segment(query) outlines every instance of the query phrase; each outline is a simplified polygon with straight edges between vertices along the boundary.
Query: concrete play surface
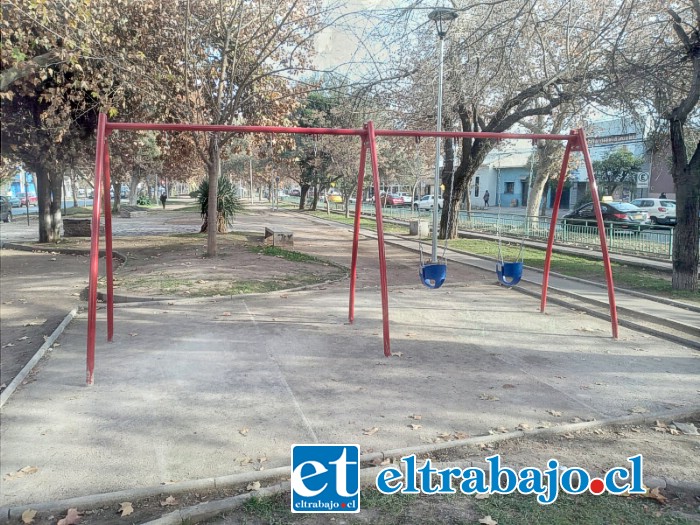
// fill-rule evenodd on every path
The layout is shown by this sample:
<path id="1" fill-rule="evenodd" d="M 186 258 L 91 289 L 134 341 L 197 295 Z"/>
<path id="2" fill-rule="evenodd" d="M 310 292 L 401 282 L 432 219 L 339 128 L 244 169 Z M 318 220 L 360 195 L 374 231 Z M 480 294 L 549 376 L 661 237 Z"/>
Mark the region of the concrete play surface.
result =
<path id="1" fill-rule="evenodd" d="M 382 357 L 381 306 L 377 288 L 358 290 L 355 324 L 347 324 L 347 282 L 312 290 L 220 299 L 180 300 L 119 306 L 115 311 L 116 329 L 114 343 L 105 342 L 104 310 L 98 311 L 98 344 L 94 387 L 85 387 L 85 314 L 78 315 L 29 379 L 2 409 L 0 461 L 4 474 L 29 465 L 39 467 L 37 473 L 2 483 L 1 506 L 15 505 L 289 465 L 290 446 L 295 443 L 359 443 L 365 453 L 434 442 L 441 434 L 484 435 L 500 427 L 511 430 L 524 422 L 532 428 L 579 419 L 596 419 L 697 406 L 699 361 L 698 352 L 622 328 L 619 341 L 611 340 L 609 323 L 553 304 L 541 315 L 537 299 L 481 282 L 429 291 L 421 287 L 394 287 L 389 291 L 393 358 Z M 411 415 L 420 415 L 420 428 L 413 431 Z"/>

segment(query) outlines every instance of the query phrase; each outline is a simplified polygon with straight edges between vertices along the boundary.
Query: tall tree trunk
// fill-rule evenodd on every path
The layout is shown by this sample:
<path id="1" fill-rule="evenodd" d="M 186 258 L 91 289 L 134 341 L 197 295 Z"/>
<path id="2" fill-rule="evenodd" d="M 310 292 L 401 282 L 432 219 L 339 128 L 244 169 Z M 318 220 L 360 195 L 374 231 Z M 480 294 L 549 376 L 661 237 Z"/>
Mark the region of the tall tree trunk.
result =
<path id="1" fill-rule="evenodd" d="M 217 217 L 218 187 L 218 180 L 221 172 L 220 155 L 218 143 L 218 137 L 215 133 L 210 138 L 209 144 L 207 168 L 208 174 L 209 185 L 208 208 L 207 213 L 209 221 L 213 218 Z M 211 227 L 207 229 L 208 238 L 207 243 L 207 257 L 213 257 L 217 255 L 217 228 Z"/>
<path id="2" fill-rule="evenodd" d="M 306 200 L 310 186 L 309 184 L 302 184 L 301 187 L 300 196 L 300 200 L 299 209 L 302 210 L 304 209 Z"/>
<path id="3" fill-rule="evenodd" d="M 674 229 L 673 252 L 673 268 L 672 289 L 698 291 L 699 226 L 698 213 L 700 205 L 700 142 L 697 146 L 690 163 L 686 162 L 685 144 L 683 134 L 683 123 L 679 120 L 671 120 L 670 132 L 673 155 L 673 178 L 676 189 L 676 207 L 677 223 Z"/>
<path id="4" fill-rule="evenodd" d="M 38 216 L 39 222 L 39 243 L 55 242 L 59 240 L 62 227 L 61 205 L 62 189 L 62 177 L 59 173 L 51 176 L 49 170 L 43 165 L 36 167 L 36 174 L 38 206 L 39 212 Z"/>
<path id="5" fill-rule="evenodd" d="M 116 182 L 115 180 L 112 184 L 114 191 L 114 200 L 112 206 L 112 214 L 119 214 L 120 210 L 121 196 L 121 186 L 122 186 L 121 182 Z"/>
<path id="6" fill-rule="evenodd" d="M 71 184 L 71 195 L 73 203 L 73 207 L 78 207 L 78 191 L 77 182 L 78 178 L 75 170 L 71 168 L 69 177 Z"/>
<path id="7" fill-rule="evenodd" d="M 135 205 L 138 197 L 137 193 L 138 189 L 138 185 L 140 181 L 140 177 L 136 174 L 132 173 L 129 184 L 129 190 L 128 205 Z"/>
<path id="8" fill-rule="evenodd" d="M 54 172 L 50 178 L 51 184 L 51 198 L 49 211 L 51 216 L 51 242 L 58 242 L 61 237 L 63 228 L 62 219 L 62 206 L 63 184 L 63 173 Z"/>

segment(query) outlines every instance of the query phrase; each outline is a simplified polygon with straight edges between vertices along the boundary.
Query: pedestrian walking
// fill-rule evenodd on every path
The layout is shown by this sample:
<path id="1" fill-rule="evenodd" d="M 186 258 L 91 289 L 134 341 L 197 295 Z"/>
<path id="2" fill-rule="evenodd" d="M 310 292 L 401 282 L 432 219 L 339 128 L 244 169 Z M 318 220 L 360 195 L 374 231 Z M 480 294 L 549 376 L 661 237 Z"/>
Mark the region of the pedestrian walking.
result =
<path id="1" fill-rule="evenodd" d="M 484 204 L 484 205 L 487 209 L 489 206 L 489 201 L 490 195 L 488 190 L 486 190 L 483 196 Z"/>
<path id="2" fill-rule="evenodd" d="M 166 207 L 167 195 L 165 191 L 164 190 L 161 194 L 160 199 L 163 209 Z"/>
<path id="3" fill-rule="evenodd" d="M 666 192 L 662 192 L 659 197 L 661 199 L 666 199 L 667 197 L 665 193 Z"/>

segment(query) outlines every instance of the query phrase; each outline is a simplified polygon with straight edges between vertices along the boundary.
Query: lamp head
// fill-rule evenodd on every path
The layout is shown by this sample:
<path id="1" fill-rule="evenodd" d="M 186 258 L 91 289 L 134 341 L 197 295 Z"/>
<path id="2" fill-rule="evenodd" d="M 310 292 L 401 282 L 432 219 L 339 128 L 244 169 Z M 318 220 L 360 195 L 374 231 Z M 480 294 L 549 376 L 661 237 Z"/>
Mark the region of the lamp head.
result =
<path id="1" fill-rule="evenodd" d="M 442 7 L 438 7 L 431 12 L 428 16 L 429 19 L 434 21 L 436 25 L 438 35 L 440 39 L 445 37 L 451 24 L 458 16 L 457 11 L 451 8 Z"/>

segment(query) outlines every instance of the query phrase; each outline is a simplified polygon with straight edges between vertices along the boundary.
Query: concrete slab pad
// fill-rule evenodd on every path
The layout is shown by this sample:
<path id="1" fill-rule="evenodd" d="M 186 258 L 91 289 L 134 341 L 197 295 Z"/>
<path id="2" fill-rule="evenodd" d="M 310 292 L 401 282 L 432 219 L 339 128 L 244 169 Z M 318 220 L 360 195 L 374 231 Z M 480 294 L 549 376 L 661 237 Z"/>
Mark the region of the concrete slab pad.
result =
<path id="1" fill-rule="evenodd" d="M 474 436 L 502 427 L 512 430 L 519 425 L 556 424 L 578 419 L 613 417 L 640 410 L 659 411 L 697 404 L 697 375 L 700 370 L 700 355 L 692 350 L 622 329 L 619 341 L 610 339 L 608 323 L 553 305 L 542 315 L 537 300 L 497 286 L 478 284 L 430 291 L 422 288 L 393 288 L 390 294 L 392 349 L 399 356 L 382 357 L 380 291 L 368 288 L 358 292 L 355 325 L 347 324 L 347 292 L 341 285 L 318 291 L 290 292 L 227 299 L 119 306 L 116 310 L 115 342 L 105 343 L 104 311 L 99 312 L 95 386 L 85 387 L 85 316 L 77 318 L 64 333 L 60 346 L 41 364 L 32 381 L 17 391 L 2 410 L 0 463 L 4 474 L 32 464 L 39 472 L 1 484 L 0 505 L 21 504 L 235 473 L 288 464 L 292 443 L 359 443 L 364 453 L 434 442 L 441 434 L 459 432 Z M 422 429 L 411 430 L 412 414 L 420 414 Z M 362 430 L 375 427 L 380 430 L 368 436 Z"/>

